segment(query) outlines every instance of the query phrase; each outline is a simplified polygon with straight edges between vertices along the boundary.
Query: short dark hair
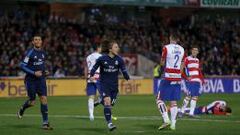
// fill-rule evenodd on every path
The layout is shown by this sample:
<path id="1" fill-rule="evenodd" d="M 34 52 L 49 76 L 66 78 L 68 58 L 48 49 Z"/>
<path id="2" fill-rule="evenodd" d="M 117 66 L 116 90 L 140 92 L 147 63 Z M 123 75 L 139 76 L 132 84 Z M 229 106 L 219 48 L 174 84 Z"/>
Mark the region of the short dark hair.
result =
<path id="1" fill-rule="evenodd" d="M 196 45 L 192 45 L 191 48 L 191 49 L 195 48 L 199 49 L 200 48 Z"/>
<path id="2" fill-rule="evenodd" d="M 34 34 L 32 38 L 33 41 L 34 39 L 34 37 L 41 37 L 42 39 L 42 36 L 41 35 L 37 33 L 38 34 Z"/>
<path id="3" fill-rule="evenodd" d="M 172 33 L 171 33 L 169 37 L 169 38 L 178 42 L 179 40 L 178 36 L 176 35 L 178 34 Z"/>
<path id="4" fill-rule="evenodd" d="M 92 47 L 95 51 L 99 48 L 103 47 L 102 46 L 102 44 L 94 44 Z"/>
<path id="5" fill-rule="evenodd" d="M 232 109 L 231 108 L 227 106 L 226 109 L 226 113 L 232 113 Z"/>
<path id="6" fill-rule="evenodd" d="M 102 53 L 109 53 L 109 48 L 110 50 L 115 42 L 116 44 L 116 41 L 114 40 L 110 40 L 106 39 L 102 41 L 104 42 L 101 43 L 102 49 Z"/>

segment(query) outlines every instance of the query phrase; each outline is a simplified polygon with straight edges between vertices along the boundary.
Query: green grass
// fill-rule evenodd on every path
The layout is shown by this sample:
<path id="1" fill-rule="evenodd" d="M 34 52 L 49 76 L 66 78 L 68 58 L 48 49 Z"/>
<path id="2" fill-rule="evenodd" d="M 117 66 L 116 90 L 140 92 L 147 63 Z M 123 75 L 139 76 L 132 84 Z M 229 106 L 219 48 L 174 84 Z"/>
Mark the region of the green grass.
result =
<path id="1" fill-rule="evenodd" d="M 41 119 L 39 103 L 25 112 L 24 118 L 20 120 L 15 117 L 15 113 L 26 98 L 0 98 L 0 135 L 67 135 L 98 135 L 102 134 L 125 135 L 151 135 L 155 134 L 168 135 L 202 135 L 206 134 L 211 135 L 240 135 L 240 109 L 239 105 L 240 101 L 240 94 L 203 94 L 199 101 L 199 105 L 205 105 L 212 101 L 219 99 L 225 99 L 233 109 L 233 115 L 229 116 L 214 116 L 210 115 L 201 116 L 198 120 L 187 118 L 177 120 L 177 131 L 172 131 L 168 130 L 160 131 L 156 130 L 161 123 L 161 118 L 156 106 L 154 97 L 149 95 L 141 96 L 120 96 L 118 101 L 113 110 L 113 115 L 118 116 L 118 120 L 113 122 L 119 127 L 115 132 L 108 132 L 105 121 L 103 118 L 103 110 L 102 106 L 98 106 L 95 110 L 95 116 L 98 116 L 94 122 L 90 122 L 89 119 L 83 116 L 88 116 L 87 103 L 87 97 L 48 97 L 49 107 L 49 117 L 51 124 L 55 129 L 52 131 L 44 131 L 40 129 L 41 123 Z M 3 114 L 9 115 L 7 117 Z"/>

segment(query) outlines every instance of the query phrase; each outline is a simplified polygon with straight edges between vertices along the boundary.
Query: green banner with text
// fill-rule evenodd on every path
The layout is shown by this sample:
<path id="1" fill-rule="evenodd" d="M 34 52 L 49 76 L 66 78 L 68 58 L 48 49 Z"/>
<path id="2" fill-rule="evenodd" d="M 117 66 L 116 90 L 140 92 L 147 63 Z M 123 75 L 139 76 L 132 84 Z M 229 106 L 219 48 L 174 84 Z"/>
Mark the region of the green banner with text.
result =
<path id="1" fill-rule="evenodd" d="M 218 8 L 240 8 L 240 0 L 201 0 L 201 7 L 205 7 Z"/>

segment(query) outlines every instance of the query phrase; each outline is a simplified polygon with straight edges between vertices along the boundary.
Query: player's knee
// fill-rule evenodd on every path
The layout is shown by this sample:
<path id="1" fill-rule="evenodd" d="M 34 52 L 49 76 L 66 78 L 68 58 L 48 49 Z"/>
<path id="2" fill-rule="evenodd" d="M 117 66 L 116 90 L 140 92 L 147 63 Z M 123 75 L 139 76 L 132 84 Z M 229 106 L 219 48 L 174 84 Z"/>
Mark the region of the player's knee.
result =
<path id="1" fill-rule="evenodd" d="M 164 103 L 160 98 L 159 100 L 157 97 L 156 102 L 157 105 L 164 104 Z"/>
<path id="2" fill-rule="evenodd" d="M 192 99 L 193 100 L 197 101 L 199 99 L 197 98 L 199 97 L 196 96 L 192 97 Z"/>
<path id="3" fill-rule="evenodd" d="M 104 100 L 104 105 L 111 105 L 111 101 L 110 97 L 105 97 Z"/>
<path id="4" fill-rule="evenodd" d="M 177 102 L 175 101 L 171 101 L 171 107 L 176 107 L 177 106 Z"/>
<path id="5" fill-rule="evenodd" d="M 90 95 L 89 98 L 90 99 L 94 99 L 96 97 L 94 95 Z"/>
<path id="6" fill-rule="evenodd" d="M 189 101 L 191 98 L 190 96 L 186 96 L 185 99 Z"/>
<path id="7" fill-rule="evenodd" d="M 163 114 L 163 113 L 168 111 L 168 109 L 165 104 L 164 101 L 160 100 L 162 99 L 157 99 L 156 102 L 158 108 L 161 114 Z"/>
<path id="8" fill-rule="evenodd" d="M 163 101 L 159 99 L 158 100 L 157 98 L 156 103 L 159 109 L 160 108 L 163 106 L 165 107 L 165 105 Z"/>
<path id="9" fill-rule="evenodd" d="M 30 100 L 29 103 L 30 106 L 34 106 L 35 104 L 35 100 Z"/>
<path id="10" fill-rule="evenodd" d="M 47 104 L 47 97 L 45 96 L 41 96 L 40 99 L 41 103 L 43 104 Z"/>

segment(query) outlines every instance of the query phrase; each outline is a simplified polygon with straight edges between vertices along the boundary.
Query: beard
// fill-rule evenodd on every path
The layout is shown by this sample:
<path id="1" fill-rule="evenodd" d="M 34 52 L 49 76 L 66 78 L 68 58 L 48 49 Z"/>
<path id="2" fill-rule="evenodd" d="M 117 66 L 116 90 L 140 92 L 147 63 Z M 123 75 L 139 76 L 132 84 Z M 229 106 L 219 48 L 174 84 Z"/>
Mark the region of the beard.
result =
<path id="1" fill-rule="evenodd" d="M 34 45 L 35 48 L 40 49 L 41 48 L 41 44 L 40 46 Z"/>

